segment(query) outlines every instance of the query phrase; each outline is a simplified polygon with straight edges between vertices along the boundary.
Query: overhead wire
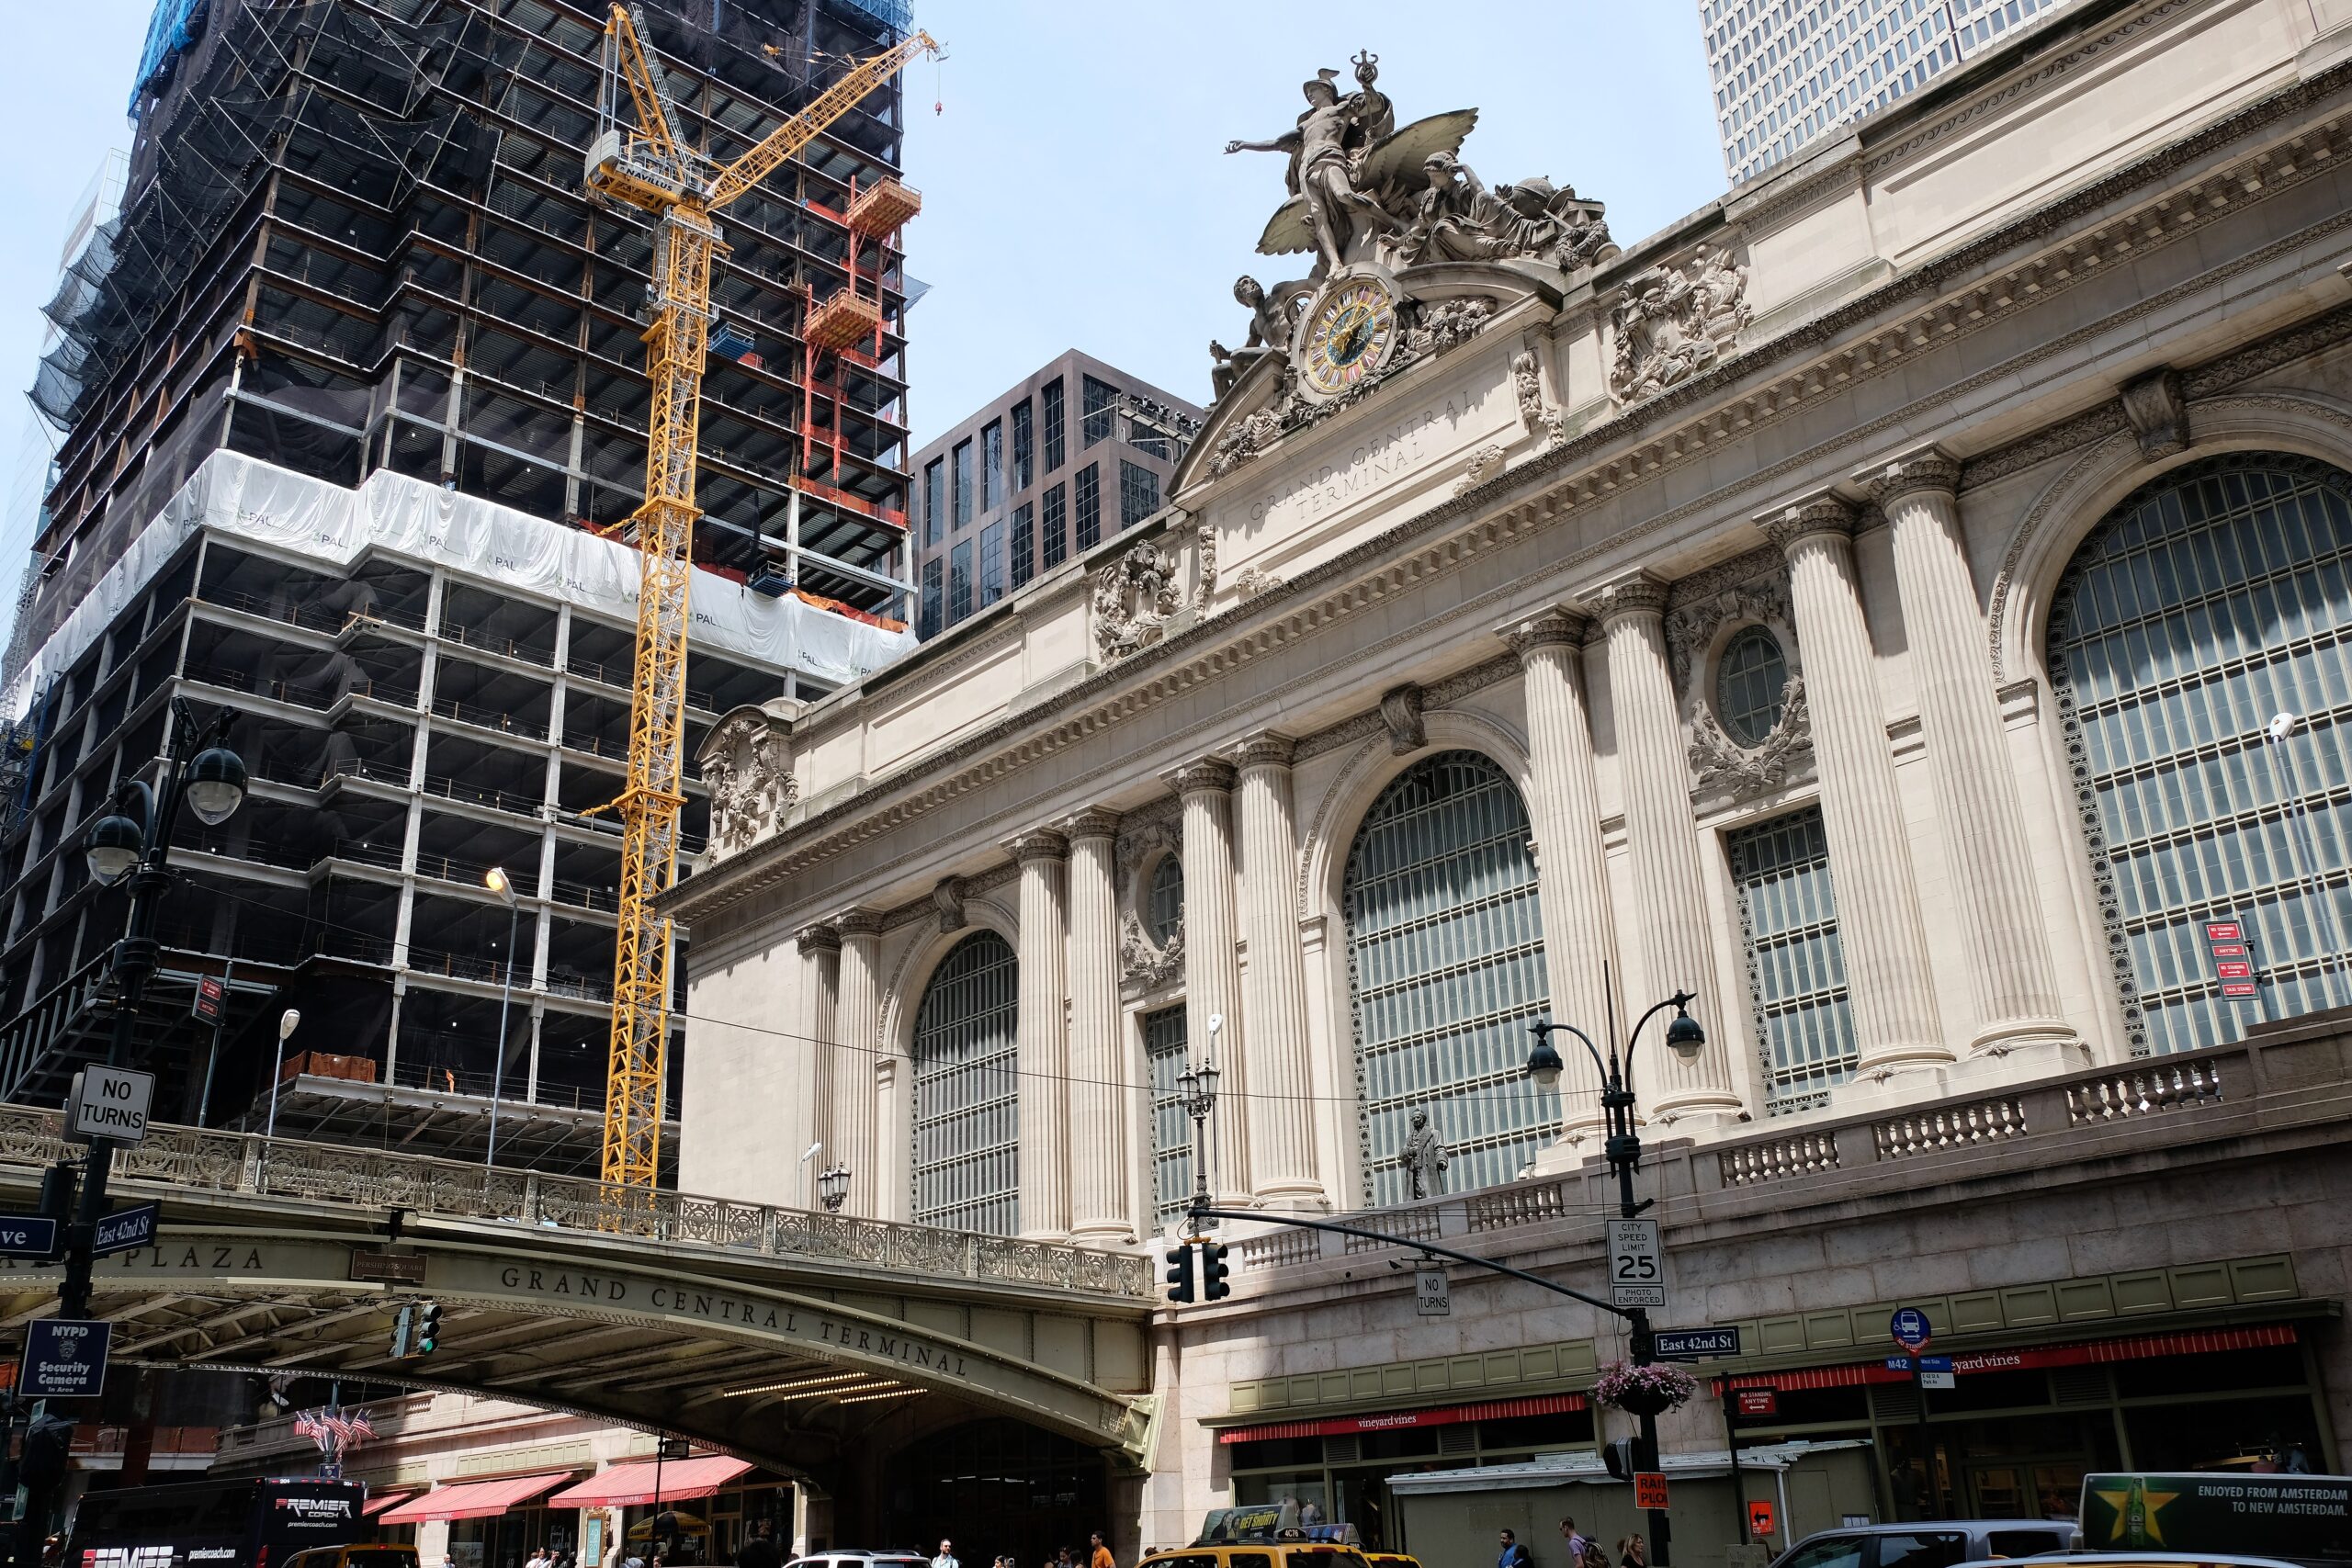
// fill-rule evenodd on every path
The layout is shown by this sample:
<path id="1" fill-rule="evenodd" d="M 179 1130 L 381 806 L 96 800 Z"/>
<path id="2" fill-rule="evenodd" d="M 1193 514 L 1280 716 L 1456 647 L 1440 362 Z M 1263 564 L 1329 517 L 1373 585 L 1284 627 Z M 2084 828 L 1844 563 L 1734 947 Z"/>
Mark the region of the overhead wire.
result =
<path id="1" fill-rule="evenodd" d="M 882 1045 L 862 1045 L 673 1008 L 672 1018 L 806 1045 L 820 1046 L 854 1056 L 894 1059 L 901 1054 Z M 1124 1077 L 1107 1078 L 986 1064 L 969 1064 L 970 1071 L 1013 1076 L 1033 1081 L 1151 1093 L 1159 1092 L 1151 1083 Z M 1260 1103 L 1360 1104 L 1360 1097 L 1351 1094 L 1283 1093 L 1220 1085 L 1217 1094 Z M 1556 1100 L 1568 1100 L 1572 1092 L 1565 1087 L 1514 1095 L 1480 1093 L 1480 1104 L 1540 1106 Z M 340 932 L 375 942 L 386 940 L 377 933 L 328 919 L 305 917 L 307 924 L 319 932 Z M 221 886 L 207 889 L 211 895 L 280 915 L 285 911 L 260 899 Z M 1599 1091 L 1578 1091 L 1577 1098 L 1597 1100 Z"/>

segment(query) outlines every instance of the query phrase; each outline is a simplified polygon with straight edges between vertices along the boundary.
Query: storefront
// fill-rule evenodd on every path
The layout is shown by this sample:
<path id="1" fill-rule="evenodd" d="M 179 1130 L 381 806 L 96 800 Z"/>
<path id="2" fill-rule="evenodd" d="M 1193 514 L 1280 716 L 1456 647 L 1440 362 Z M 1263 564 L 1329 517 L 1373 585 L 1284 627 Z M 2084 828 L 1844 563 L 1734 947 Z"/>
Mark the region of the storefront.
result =
<path id="1" fill-rule="evenodd" d="M 1399 1472 L 1517 1463 L 1545 1454 L 1594 1450 L 1593 1413 L 1581 1393 L 1557 1394 L 1239 1427 L 1217 1434 L 1231 1467 L 1235 1502 L 1239 1506 L 1295 1500 L 1307 1522 L 1353 1523 L 1365 1544 L 1378 1550 L 1409 1551 L 1386 1481 Z"/>
<path id="2" fill-rule="evenodd" d="M 718 1540 L 707 1501 L 726 1490 L 753 1467 L 748 1461 L 718 1454 L 672 1461 L 636 1461 L 616 1464 L 548 1499 L 551 1509 L 577 1511 L 582 1542 L 594 1539 L 598 1561 L 617 1530 L 628 1543 L 628 1551 L 650 1560 L 658 1552 L 667 1563 L 691 1564 L 731 1561 L 735 1539 Z"/>
<path id="3" fill-rule="evenodd" d="M 1935 1493 L 1928 1495 L 1920 1479 L 1918 1399 L 1907 1372 L 1875 1360 L 1733 1376 L 1736 1388 L 1774 1391 L 1777 1414 L 1740 1423 L 1743 1444 L 1860 1438 L 1875 1446 L 1881 1517 L 1898 1520 L 1956 1513 L 1988 1517 L 2073 1517 L 2083 1474 L 2092 1471 L 2334 1470 L 2337 1452 L 2303 1326 L 2271 1323 L 1976 1350 L 1954 1349 L 1952 1388 L 1928 1392 L 1926 1427 L 1934 1461 Z"/>
<path id="4" fill-rule="evenodd" d="M 435 1525 L 445 1527 L 443 1550 L 458 1568 L 519 1568 L 537 1550 L 577 1551 L 575 1511 L 549 1507 L 544 1499 L 550 1491 L 573 1478 L 574 1472 L 564 1471 L 442 1484 L 385 1510 L 376 1520 L 379 1528 Z M 432 1543 L 421 1529 L 417 1537 L 421 1556 L 432 1561 Z"/>

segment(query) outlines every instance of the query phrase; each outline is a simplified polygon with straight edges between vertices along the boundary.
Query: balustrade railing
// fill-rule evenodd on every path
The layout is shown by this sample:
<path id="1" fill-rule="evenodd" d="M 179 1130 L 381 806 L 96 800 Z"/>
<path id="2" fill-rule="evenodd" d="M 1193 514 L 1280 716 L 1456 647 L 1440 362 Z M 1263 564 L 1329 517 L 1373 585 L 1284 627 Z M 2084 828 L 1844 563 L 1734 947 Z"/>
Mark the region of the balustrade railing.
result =
<path id="1" fill-rule="evenodd" d="M 500 1222 L 608 1238 L 621 1236 L 768 1257 L 836 1261 L 947 1277 L 1037 1286 L 1141 1301 L 1151 1295 L 1153 1265 L 1146 1257 L 672 1192 L 625 1189 L 587 1179 L 565 1178 L 433 1158 L 156 1123 L 141 1145 L 118 1149 L 113 1168 L 118 1181 L 157 1183 L 184 1193 L 207 1192 L 409 1210 L 422 1216 Z M 34 1179 L 40 1169 L 70 1154 L 58 1111 L 0 1105 L 0 1164 Z"/>
<path id="2" fill-rule="evenodd" d="M 2070 1125 L 2080 1126 L 2149 1116 L 2191 1105 L 2221 1101 L 2224 1098 L 2217 1063 L 2165 1064 L 2160 1062 L 2101 1075 L 2092 1080 L 2069 1086 L 2067 1099 Z"/>
<path id="3" fill-rule="evenodd" d="M 2022 1137 L 2029 1132 L 2023 1107 L 2015 1097 L 1962 1105 L 1928 1108 L 1874 1122 L 1871 1130 L 1878 1158 L 1883 1161 Z"/>

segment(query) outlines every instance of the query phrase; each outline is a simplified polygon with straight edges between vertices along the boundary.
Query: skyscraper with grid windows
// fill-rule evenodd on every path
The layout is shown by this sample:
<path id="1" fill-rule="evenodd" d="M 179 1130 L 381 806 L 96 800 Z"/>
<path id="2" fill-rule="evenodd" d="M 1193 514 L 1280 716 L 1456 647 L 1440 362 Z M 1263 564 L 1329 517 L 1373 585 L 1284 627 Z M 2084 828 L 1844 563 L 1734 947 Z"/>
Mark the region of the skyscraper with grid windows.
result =
<path id="1" fill-rule="evenodd" d="M 1735 185 L 1755 177 L 1831 129 L 1858 120 L 1970 58 L 1992 43 L 2066 8 L 2073 0 L 1701 0 L 1701 16 L 1726 174 Z"/>

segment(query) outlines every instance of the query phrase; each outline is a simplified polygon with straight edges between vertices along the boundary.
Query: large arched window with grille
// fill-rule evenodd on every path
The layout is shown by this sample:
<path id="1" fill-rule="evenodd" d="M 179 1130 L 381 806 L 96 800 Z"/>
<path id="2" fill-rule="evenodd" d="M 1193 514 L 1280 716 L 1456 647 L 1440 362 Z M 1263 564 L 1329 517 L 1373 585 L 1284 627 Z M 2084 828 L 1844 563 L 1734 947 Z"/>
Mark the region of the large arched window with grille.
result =
<path id="1" fill-rule="evenodd" d="M 2164 1053 L 2236 1040 L 2248 1024 L 2352 1001 L 2344 933 L 2352 927 L 2345 728 L 2352 695 L 2352 475 L 2302 457 L 2242 454 L 2180 468 L 2124 500 L 2078 548 L 2053 598 L 2048 662 L 2134 1052 Z M 2295 716 L 2282 740 L 2270 738 L 2279 715 Z"/>
<path id="2" fill-rule="evenodd" d="M 1343 897 L 1356 1050 L 1365 1202 L 1377 1207 L 1410 1200 L 1413 1185 L 1402 1161 L 1414 1109 L 1424 1106 L 1449 1156 L 1444 1188 L 1458 1191 L 1513 1179 L 1560 1124 L 1558 1092 L 1541 1093 L 1526 1083 L 1527 1024 L 1546 1010 L 1548 995 L 1528 814 L 1517 790 L 1498 764 L 1477 752 L 1456 750 L 1431 755 L 1403 773 L 1378 796 L 1357 834 L 1345 872 Z"/>
<path id="3" fill-rule="evenodd" d="M 918 1223 L 992 1235 L 1014 1235 L 1018 1227 L 1017 1084 L 1017 967 L 1014 951 L 1001 935 L 982 930 L 961 942 L 936 969 L 922 997 L 913 1039 L 913 1217 Z"/>

